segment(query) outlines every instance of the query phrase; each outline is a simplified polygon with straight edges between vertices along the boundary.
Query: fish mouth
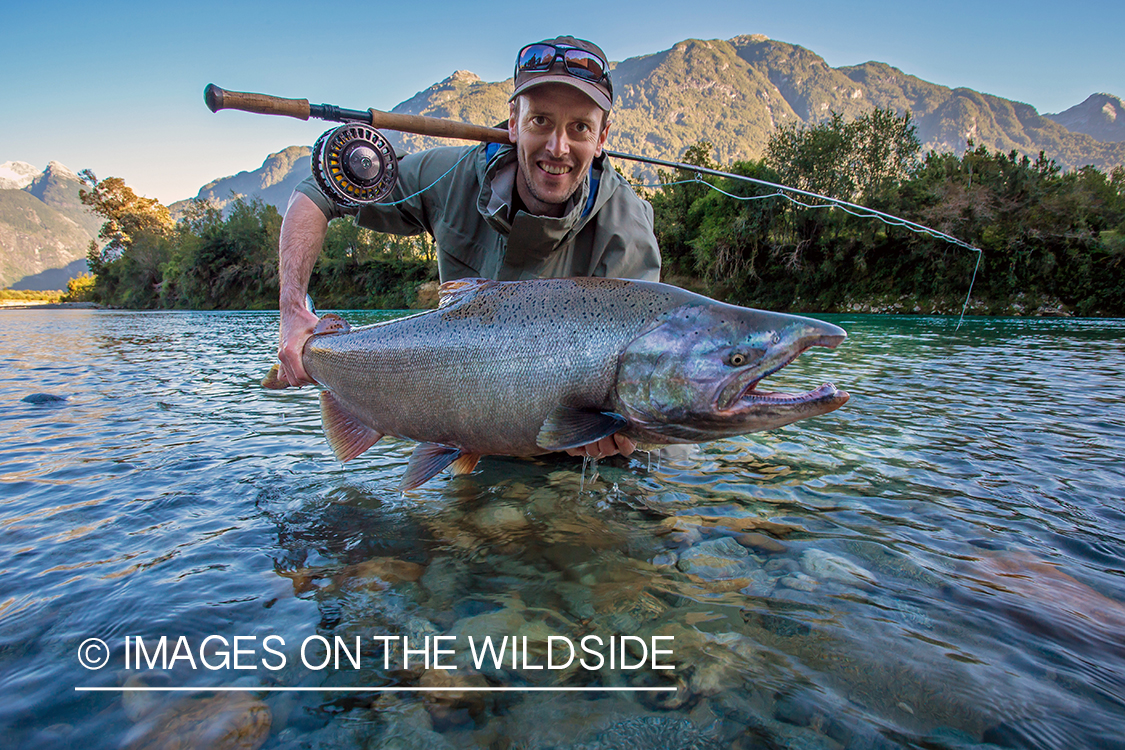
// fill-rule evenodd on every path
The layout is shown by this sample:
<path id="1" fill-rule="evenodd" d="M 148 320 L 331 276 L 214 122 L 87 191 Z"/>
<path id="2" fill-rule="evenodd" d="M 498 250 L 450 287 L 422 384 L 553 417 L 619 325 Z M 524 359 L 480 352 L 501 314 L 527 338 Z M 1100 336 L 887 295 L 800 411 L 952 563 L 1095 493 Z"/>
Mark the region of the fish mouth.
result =
<path id="1" fill-rule="evenodd" d="M 799 393 L 788 393 L 759 389 L 760 383 L 771 375 L 781 370 L 813 346 L 836 347 L 844 340 L 845 335 L 828 334 L 804 339 L 793 350 L 779 352 L 766 363 L 760 362 L 733 375 L 715 396 L 715 410 L 719 415 L 732 416 L 757 409 L 774 407 L 810 409 L 825 406 L 824 411 L 830 411 L 843 405 L 850 397 L 848 393 L 837 389 L 833 383 L 825 383 L 812 390 Z"/>

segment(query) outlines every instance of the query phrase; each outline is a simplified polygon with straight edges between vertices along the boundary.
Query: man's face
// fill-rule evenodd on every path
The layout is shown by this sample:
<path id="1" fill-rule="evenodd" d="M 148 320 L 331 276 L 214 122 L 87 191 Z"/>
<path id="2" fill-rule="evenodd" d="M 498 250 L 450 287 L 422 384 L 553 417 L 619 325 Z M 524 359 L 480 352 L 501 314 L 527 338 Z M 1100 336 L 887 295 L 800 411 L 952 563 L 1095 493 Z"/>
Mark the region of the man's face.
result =
<path id="1" fill-rule="evenodd" d="M 579 188 L 594 158 L 601 154 L 609 129 L 608 116 L 587 96 L 569 85 L 550 83 L 535 87 L 521 94 L 510 106 L 509 137 L 516 146 L 518 158 L 517 189 L 528 210 L 534 214 L 559 217 L 563 215 L 566 203 Z"/>

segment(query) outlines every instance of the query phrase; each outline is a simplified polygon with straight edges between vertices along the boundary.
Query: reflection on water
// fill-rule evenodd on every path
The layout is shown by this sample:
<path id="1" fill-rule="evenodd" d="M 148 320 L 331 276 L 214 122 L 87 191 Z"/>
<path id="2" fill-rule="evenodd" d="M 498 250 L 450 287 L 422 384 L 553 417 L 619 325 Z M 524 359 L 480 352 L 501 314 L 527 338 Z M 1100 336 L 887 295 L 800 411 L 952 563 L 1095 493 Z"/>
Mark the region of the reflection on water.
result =
<path id="1" fill-rule="evenodd" d="M 0 331 L 0 477 L 5 493 L 0 519 L 0 685 L 0 728 L 13 746 L 166 747 L 189 741 L 213 747 L 640 748 L 1120 747 L 1125 715 L 1125 471 L 1125 323 L 1120 321 L 970 320 L 836 316 L 851 337 L 839 350 L 810 352 L 773 379 L 801 390 L 830 379 L 853 395 L 848 405 L 832 414 L 765 434 L 599 464 L 595 479 L 571 458 L 485 459 L 470 476 L 438 478 L 405 498 L 394 490 L 414 445 L 388 438 L 344 469 L 321 437 L 315 391 L 264 392 L 257 385 L 272 358 L 277 319 L 269 313 L 153 313 L 4 311 Z M 311 636 L 340 640 L 361 664 L 302 665 L 302 643 Z M 74 691 L 75 686 L 116 687 L 141 685 L 240 686 L 254 692 L 184 694 Z M 154 646 L 163 635 L 181 658 L 141 676 L 126 636 Z M 78 661 L 78 646 L 94 636 L 109 644 L 109 667 L 88 671 Z M 485 692 L 480 687 L 675 688 L 669 691 Z M 486 639 L 521 650 L 479 662 L 473 649 Z M 549 670 L 585 642 L 587 660 Z M 425 643 L 450 649 L 438 669 Z M 378 692 L 387 687 L 445 688 L 443 692 Z M 66 401 L 24 402 L 35 392 L 64 396 Z M 314 638 L 306 656 L 314 662 L 328 655 Z M 223 667 L 238 638 L 246 652 Z M 671 657 L 648 653 L 672 642 Z"/>

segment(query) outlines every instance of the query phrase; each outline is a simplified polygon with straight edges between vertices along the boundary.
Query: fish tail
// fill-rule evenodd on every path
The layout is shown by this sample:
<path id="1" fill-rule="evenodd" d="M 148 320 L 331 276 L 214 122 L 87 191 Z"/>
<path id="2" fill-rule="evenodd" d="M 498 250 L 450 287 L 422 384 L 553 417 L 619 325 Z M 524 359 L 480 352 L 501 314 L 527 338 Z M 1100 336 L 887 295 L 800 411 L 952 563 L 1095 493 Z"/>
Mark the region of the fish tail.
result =
<path id="1" fill-rule="evenodd" d="M 290 387 L 289 383 L 279 377 L 280 371 L 279 364 L 274 364 L 266 376 L 261 382 L 262 387 L 277 390 L 284 389 Z"/>

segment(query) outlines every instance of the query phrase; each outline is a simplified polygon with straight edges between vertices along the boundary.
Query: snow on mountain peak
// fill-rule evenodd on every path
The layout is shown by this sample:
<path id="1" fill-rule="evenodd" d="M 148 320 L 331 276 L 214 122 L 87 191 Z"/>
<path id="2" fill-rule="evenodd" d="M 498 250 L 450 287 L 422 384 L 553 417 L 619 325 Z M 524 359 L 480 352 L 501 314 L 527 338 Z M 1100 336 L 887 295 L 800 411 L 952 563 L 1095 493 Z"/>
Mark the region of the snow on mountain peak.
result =
<path id="1" fill-rule="evenodd" d="M 21 189 L 31 184 L 35 177 L 42 173 L 40 169 L 26 162 L 14 161 L 8 161 L 0 165 L 0 189 Z"/>

